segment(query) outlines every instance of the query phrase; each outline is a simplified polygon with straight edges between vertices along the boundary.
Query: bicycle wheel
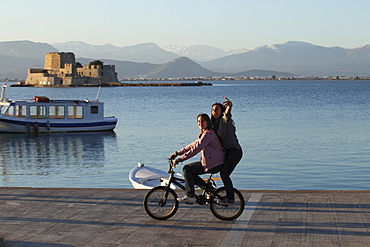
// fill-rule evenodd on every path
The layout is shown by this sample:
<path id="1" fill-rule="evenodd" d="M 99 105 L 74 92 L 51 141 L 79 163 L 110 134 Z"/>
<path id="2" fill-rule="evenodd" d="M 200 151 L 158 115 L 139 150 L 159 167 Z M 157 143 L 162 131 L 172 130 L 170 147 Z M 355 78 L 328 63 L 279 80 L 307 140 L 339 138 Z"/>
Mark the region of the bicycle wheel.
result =
<path id="1" fill-rule="evenodd" d="M 144 207 L 147 214 L 151 217 L 158 220 L 165 220 L 171 217 L 176 213 L 179 206 L 179 202 L 177 200 L 177 195 L 173 189 L 162 186 L 158 186 L 148 191 L 144 198 Z"/>
<path id="2" fill-rule="evenodd" d="M 226 196 L 226 192 L 225 187 L 220 187 L 220 188 L 216 190 L 215 195 L 212 199 L 210 203 L 210 209 L 214 216 L 222 220 L 233 220 L 239 217 L 242 213 L 244 209 L 245 205 L 245 203 L 243 195 L 238 190 L 234 188 L 234 191 L 235 201 L 233 205 L 222 205 L 219 203 L 224 196 Z"/>

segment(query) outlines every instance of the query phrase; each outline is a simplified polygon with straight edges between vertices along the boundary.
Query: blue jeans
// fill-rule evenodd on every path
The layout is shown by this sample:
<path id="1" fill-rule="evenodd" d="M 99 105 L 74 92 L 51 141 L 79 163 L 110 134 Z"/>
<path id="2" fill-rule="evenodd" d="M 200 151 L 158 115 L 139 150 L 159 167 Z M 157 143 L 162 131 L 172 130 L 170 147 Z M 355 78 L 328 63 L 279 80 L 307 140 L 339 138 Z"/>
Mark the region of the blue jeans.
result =
<path id="1" fill-rule="evenodd" d="M 201 175 L 207 173 L 215 173 L 219 172 L 222 168 L 222 165 L 220 165 L 211 169 L 206 172 L 205 172 L 203 167 L 200 162 L 193 162 L 188 164 L 184 165 L 183 170 L 183 174 L 185 181 L 185 192 L 187 196 L 194 197 L 195 195 L 195 191 L 194 186 L 195 184 L 199 186 L 200 187 L 204 187 L 206 183 L 199 175 Z"/>
<path id="2" fill-rule="evenodd" d="M 226 150 L 224 163 L 222 169 L 220 173 L 221 178 L 223 182 L 226 192 L 228 198 L 234 200 L 233 184 L 231 179 L 230 176 L 234 169 L 241 159 L 243 155 L 242 149 L 231 148 Z"/>

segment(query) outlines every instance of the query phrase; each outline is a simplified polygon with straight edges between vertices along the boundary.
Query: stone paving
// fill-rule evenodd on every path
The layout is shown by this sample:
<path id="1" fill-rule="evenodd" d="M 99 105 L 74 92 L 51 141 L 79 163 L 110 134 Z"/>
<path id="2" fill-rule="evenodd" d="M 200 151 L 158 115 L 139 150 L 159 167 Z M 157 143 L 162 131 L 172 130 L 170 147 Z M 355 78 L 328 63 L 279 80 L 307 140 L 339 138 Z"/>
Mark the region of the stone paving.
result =
<path id="1" fill-rule="evenodd" d="M 155 220 L 146 215 L 142 205 L 145 190 L 122 189 L 53 189 L 31 188 L 0 188 L 0 246 L 36 246 L 40 247 L 79 246 L 285 246 L 366 246 L 370 246 L 370 191 L 242 191 L 246 201 L 246 207 L 241 217 L 233 222 L 221 221 L 214 217 L 207 206 L 180 204 L 180 208 L 172 218 L 164 221 Z M 1 244 L 1 234 L 4 240 Z"/>

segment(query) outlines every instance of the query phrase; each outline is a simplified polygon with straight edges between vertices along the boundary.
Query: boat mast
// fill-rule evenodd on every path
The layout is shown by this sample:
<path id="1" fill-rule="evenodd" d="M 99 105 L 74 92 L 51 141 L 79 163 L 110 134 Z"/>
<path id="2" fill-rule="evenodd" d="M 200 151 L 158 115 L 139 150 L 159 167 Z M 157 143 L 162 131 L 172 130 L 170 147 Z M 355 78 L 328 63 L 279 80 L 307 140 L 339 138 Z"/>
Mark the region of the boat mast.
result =
<path id="1" fill-rule="evenodd" d="M 97 101 L 100 93 L 101 86 L 99 86 L 98 91 L 96 98 Z"/>

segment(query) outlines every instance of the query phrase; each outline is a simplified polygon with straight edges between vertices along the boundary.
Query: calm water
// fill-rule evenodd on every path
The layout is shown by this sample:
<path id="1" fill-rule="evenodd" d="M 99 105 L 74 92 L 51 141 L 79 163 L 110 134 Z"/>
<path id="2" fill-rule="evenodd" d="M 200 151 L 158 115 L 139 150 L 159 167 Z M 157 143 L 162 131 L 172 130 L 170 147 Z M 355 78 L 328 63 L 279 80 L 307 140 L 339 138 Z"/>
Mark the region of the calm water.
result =
<path id="1" fill-rule="evenodd" d="M 105 115 L 118 117 L 119 121 L 114 133 L 44 134 L 34 135 L 0 134 L 0 157 L 1 181 L 0 186 L 33 187 L 132 188 L 128 178 L 129 171 L 139 162 L 161 169 L 167 169 L 166 158 L 173 152 L 196 139 L 199 130 L 196 123 L 196 115 L 202 112 L 210 113 L 211 106 L 215 101 L 222 102 L 225 95 L 234 103 L 233 114 L 237 129 L 239 140 L 244 150 L 244 157 L 233 174 L 234 186 L 240 189 L 285 189 L 289 190 L 304 189 L 370 189 L 370 81 L 244 81 L 242 82 L 215 82 L 213 87 L 135 87 L 101 88 L 100 99 L 106 103 Z M 9 99 L 25 99 L 34 96 L 46 96 L 56 99 L 95 99 L 98 88 L 9 88 Z M 177 170 L 181 171 L 181 164 Z"/>

